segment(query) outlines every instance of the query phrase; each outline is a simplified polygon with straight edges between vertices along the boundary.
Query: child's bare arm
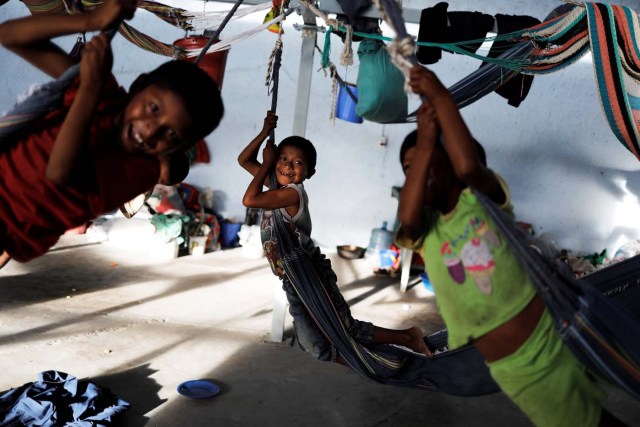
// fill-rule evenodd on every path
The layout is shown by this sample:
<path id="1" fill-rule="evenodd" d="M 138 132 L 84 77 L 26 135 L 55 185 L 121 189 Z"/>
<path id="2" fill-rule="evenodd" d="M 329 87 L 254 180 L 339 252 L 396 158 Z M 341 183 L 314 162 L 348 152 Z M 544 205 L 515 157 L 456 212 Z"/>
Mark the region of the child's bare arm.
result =
<path id="1" fill-rule="evenodd" d="M 425 217 L 424 213 L 425 197 L 430 170 L 438 133 L 438 124 L 435 111 L 429 101 L 424 101 L 418 111 L 417 119 L 417 140 L 410 168 L 405 169 L 406 179 L 400 195 L 399 204 L 399 218 L 404 234 L 412 239 L 418 239 L 424 229 Z"/>
<path id="2" fill-rule="evenodd" d="M 486 194 L 493 200 L 497 202 L 503 202 L 505 197 L 504 193 L 495 175 L 485 167 L 480 159 L 476 143 L 462 117 L 455 101 L 448 90 L 442 84 L 434 73 L 422 66 L 417 65 L 412 68 L 410 84 L 414 92 L 426 97 L 433 105 L 443 137 L 446 150 L 457 176 L 469 185 Z"/>
<path id="3" fill-rule="evenodd" d="M 276 162 L 276 149 L 273 141 L 269 140 L 266 145 L 263 151 L 263 163 L 258 170 L 248 187 L 243 198 L 243 204 L 247 207 L 267 209 L 273 209 L 293 207 L 297 210 L 300 200 L 298 192 L 292 188 L 263 190 L 263 183 L 268 177 Z"/>
<path id="4" fill-rule="evenodd" d="M 65 52 L 49 40 L 53 38 L 60 36 L 91 31 L 99 31 L 107 29 L 118 23 L 121 19 L 129 19 L 133 16 L 136 6 L 136 0 L 106 0 L 103 5 L 90 12 L 75 14 L 65 14 L 59 15 L 39 14 L 8 21 L 0 24 L 0 44 L 17 54 L 50 76 L 57 78 L 74 63 L 73 59 Z"/>
<path id="5" fill-rule="evenodd" d="M 80 63 L 80 83 L 78 91 L 57 136 L 47 165 L 46 174 L 47 178 L 59 185 L 69 185 L 74 170 L 82 160 L 81 155 L 83 150 L 87 148 L 92 120 L 102 92 L 102 88 L 109 75 L 112 64 L 112 57 L 109 41 L 106 35 L 102 33 L 91 40 L 86 44 Z"/>
<path id="6" fill-rule="evenodd" d="M 238 157 L 238 163 L 253 176 L 257 174 L 261 166 L 260 162 L 257 159 L 261 144 L 263 143 L 265 139 L 269 137 L 271 129 L 276 128 L 278 116 L 269 110 L 264 120 L 263 127 L 259 134 L 248 144 Z"/>

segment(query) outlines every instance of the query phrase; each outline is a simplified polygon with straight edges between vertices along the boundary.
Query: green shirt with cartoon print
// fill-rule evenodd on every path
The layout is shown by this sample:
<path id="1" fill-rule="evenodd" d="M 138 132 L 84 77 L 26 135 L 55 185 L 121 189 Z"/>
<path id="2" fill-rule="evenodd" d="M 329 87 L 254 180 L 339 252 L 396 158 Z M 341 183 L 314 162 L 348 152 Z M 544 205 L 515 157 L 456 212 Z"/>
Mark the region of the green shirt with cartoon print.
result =
<path id="1" fill-rule="evenodd" d="M 401 229 L 396 237 L 397 243 L 401 246 L 417 249 L 421 247 L 427 273 L 435 291 L 437 304 L 448 330 L 450 349 L 464 345 L 505 323 L 523 310 L 535 295 L 535 288 L 484 209 L 468 187 L 461 194 L 455 208 L 445 215 L 440 214 L 428 233 L 417 241 L 411 241 L 404 236 Z M 504 180 L 496 174 L 507 198 L 501 208 L 513 215 L 508 188 Z"/>

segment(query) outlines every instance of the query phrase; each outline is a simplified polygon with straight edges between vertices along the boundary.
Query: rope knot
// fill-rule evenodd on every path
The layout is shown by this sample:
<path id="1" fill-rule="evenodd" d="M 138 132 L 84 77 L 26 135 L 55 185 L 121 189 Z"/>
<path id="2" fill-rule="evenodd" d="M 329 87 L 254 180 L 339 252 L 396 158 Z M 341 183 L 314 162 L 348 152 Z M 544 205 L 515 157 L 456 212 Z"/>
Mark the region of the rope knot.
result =
<path id="1" fill-rule="evenodd" d="M 409 43 L 407 43 L 407 39 L 401 40 L 402 41 L 395 40 L 388 45 L 387 49 L 389 53 L 391 59 L 393 63 L 403 71 L 406 75 L 409 71 L 413 64 L 409 61 L 408 57 L 413 54 L 413 41 L 409 39 Z"/>
<path id="2" fill-rule="evenodd" d="M 328 18 L 326 21 L 326 25 L 330 27 L 334 27 L 332 29 L 333 32 L 333 29 L 339 28 L 341 23 L 336 19 L 332 18 Z"/>
<path id="3" fill-rule="evenodd" d="M 398 46 L 398 50 L 404 58 L 409 57 L 413 55 L 415 51 L 415 43 L 413 37 L 408 36 L 396 42 Z"/>
<path id="4" fill-rule="evenodd" d="M 411 90 L 408 83 L 409 79 L 410 70 L 413 65 L 411 61 L 407 58 L 413 55 L 415 48 L 415 44 L 413 40 L 410 36 L 408 36 L 402 39 L 397 39 L 387 46 L 387 50 L 390 56 L 391 61 L 402 71 L 405 77 L 405 86 L 404 88 L 406 92 L 410 92 Z"/>
<path id="5" fill-rule="evenodd" d="M 352 43 L 353 27 L 350 25 L 346 25 L 346 33 L 345 37 L 343 50 L 341 54 L 340 61 L 341 65 L 348 66 L 353 65 L 353 56 Z"/>

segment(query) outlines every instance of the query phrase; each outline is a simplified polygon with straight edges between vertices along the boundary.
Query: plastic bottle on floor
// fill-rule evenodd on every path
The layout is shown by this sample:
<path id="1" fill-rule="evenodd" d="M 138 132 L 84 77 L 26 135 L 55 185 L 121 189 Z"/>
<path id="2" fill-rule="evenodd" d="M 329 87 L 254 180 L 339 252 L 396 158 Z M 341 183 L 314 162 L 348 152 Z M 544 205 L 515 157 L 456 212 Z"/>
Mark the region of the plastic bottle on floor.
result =
<path id="1" fill-rule="evenodd" d="M 372 229 L 370 241 L 365 254 L 367 258 L 368 258 L 374 269 L 378 269 L 382 268 L 381 252 L 390 248 L 393 243 L 393 233 L 387 229 L 387 221 L 383 221 L 382 227 Z"/>

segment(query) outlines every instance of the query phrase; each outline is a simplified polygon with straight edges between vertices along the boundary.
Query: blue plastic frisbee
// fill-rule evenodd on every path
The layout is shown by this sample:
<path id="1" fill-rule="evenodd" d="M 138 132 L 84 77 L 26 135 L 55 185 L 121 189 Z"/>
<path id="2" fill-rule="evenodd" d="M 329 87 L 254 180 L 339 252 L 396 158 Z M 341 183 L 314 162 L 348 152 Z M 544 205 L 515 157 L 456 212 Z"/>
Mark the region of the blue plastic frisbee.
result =
<path id="1" fill-rule="evenodd" d="M 182 395 L 188 397 L 198 399 L 211 397 L 217 395 L 220 391 L 219 386 L 211 381 L 207 380 L 190 380 L 182 383 L 177 387 L 177 391 Z"/>

